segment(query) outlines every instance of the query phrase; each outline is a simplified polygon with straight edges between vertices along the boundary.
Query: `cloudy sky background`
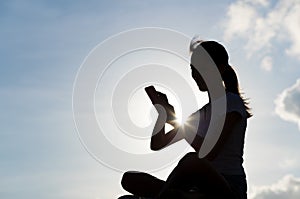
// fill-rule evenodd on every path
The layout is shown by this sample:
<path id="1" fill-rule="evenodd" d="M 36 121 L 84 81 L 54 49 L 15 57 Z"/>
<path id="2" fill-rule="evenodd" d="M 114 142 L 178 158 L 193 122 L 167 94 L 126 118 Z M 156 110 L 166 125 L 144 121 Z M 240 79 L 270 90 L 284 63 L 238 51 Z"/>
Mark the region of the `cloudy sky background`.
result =
<path id="1" fill-rule="evenodd" d="M 300 197 L 300 69 L 300 0 L 269 1 L 265 0 L 211 1 L 146 1 L 131 0 L 125 1 L 15 1 L 0 1 L 1 72 L 0 85 L 1 104 L 0 147 L 0 198 L 19 198 L 103 198 L 112 199 L 124 193 L 119 184 L 121 174 L 102 165 L 89 155 L 79 141 L 72 116 L 72 91 L 76 73 L 87 54 L 98 44 L 110 36 L 128 29 L 153 26 L 174 29 L 192 37 L 197 33 L 205 39 L 214 39 L 224 43 L 230 54 L 230 61 L 238 73 L 242 90 L 249 99 L 254 116 L 250 119 L 247 134 L 245 153 L 245 166 L 248 178 L 250 199 L 295 199 Z M 156 173 L 158 177 L 165 178 L 172 167 Z"/>

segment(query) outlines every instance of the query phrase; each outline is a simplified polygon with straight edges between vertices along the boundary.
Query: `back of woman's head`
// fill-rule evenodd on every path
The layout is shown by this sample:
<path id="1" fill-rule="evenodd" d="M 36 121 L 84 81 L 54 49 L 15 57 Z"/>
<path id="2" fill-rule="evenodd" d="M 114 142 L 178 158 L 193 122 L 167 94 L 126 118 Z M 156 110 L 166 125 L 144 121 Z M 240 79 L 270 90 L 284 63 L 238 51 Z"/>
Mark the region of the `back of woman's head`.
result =
<path id="1" fill-rule="evenodd" d="M 237 76 L 233 68 L 229 65 L 228 60 L 229 62 L 229 56 L 224 46 L 219 43 L 215 41 L 202 41 L 199 45 L 205 49 L 212 59 L 216 65 L 220 72 L 223 82 L 224 82 L 226 91 L 234 93 L 239 94 L 239 85 Z"/>
<path id="2" fill-rule="evenodd" d="M 229 65 L 228 63 L 229 57 L 227 52 L 224 46 L 219 43 L 215 41 L 204 41 L 199 44 L 206 50 L 217 66 L 221 65 L 225 65 L 225 66 Z"/>

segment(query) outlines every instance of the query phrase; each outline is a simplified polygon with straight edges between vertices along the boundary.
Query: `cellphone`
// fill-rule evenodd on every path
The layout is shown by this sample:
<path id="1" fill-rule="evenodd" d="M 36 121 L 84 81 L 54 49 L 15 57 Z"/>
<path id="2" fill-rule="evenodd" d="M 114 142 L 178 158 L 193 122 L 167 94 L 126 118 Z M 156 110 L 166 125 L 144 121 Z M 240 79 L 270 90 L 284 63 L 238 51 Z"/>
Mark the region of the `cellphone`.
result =
<path id="1" fill-rule="evenodd" d="M 161 104 L 161 100 L 158 94 L 160 93 L 154 89 L 156 88 L 152 85 L 144 88 L 151 101 L 153 105 L 157 104 Z M 176 119 L 174 107 L 167 102 L 167 103 L 163 105 L 167 109 L 169 113 L 168 114 L 167 120 L 166 122 L 172 125 L 176 123 Z"/>
<path id="2" fill-rule="evenodd" d="M 145 90 L 152 103 L 153 104 L 157 104 L 158 102 L 158 93 L 153 85 L 150 86 L 146 87 L 145 86 Z"/>

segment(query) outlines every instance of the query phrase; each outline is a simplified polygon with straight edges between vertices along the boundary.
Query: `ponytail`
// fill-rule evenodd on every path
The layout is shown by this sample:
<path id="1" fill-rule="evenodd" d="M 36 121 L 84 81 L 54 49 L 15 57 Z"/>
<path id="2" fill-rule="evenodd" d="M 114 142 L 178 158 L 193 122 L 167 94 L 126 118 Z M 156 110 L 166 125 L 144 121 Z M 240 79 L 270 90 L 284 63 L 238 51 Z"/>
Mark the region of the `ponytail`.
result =
<path id="1" fill-rule="evenodd" d="M 222 78 L 224 82 L 226 90 L 226 91 L 234 93 L 239 95 L 239 86 L 237 76 L 233 68 L 229 65 L 227 65 L 225 70 L 222 76 Z"/>
<path id="2" fill-rule="evenodd" d="M 240 92 L 238 80 L 236 73 L 232 67 L 228 64 L 228 66 L 226 66 L 226 68 L 222 76 L 222 78 L 224 82 L 226 91 L 229 92 L 231 92 L 237 94 L 243 99 L 244 105 L 246 109 L 247 113 L 247 116 L 250 117 L 252 116 L 252 114 L 248 105 L 249 104 L 247 100 L 243 98 Z"/>

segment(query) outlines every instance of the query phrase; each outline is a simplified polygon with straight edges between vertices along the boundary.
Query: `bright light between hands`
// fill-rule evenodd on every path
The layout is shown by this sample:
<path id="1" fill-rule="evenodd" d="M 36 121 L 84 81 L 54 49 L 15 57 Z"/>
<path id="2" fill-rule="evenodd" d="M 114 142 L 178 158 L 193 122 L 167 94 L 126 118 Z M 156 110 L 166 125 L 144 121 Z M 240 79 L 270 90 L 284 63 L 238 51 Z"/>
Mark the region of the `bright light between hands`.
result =
<path id="1" fill-rule="evenodd" d="M 156 116 L 157 112 L 155 111 L 154 107 L 151 102 L 144 90 L 143 86 L 132 93 L 130 100 L 129 98 L 128 107 L 128 113 L 131 120 L 135 125 L 142 128 L 151 125 L 151 123 L 156 122 L 152 120 L 157 117 Z M 168 90 L 164 87 L 155 85 L 155 88 L 159 91 L 166 94 L 168 98 L 169 103 L 174 107 L 176 115 L 176 123 L 181 124 L 182 124 L 182 112 L 180 100 L 176 97 L 176 94 Z M 169 126 L 171 125 L 166 125 Z"/>

